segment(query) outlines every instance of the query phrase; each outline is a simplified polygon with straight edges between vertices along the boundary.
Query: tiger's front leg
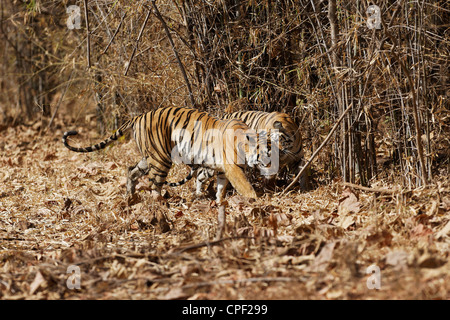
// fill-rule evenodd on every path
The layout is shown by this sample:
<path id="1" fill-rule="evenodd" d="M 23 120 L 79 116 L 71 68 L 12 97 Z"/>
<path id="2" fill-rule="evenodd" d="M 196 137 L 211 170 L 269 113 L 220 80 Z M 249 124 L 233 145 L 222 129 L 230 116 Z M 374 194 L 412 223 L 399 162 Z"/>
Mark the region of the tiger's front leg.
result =
<path id="1" fill-rule="evenodd" d="M 217 176 L 217 186 L 216 201 L 218 205 L 221 205 L 222 202 L 225 197 L 226 190 L 227 184 L 228 186 L 229 181 L 226 177 L 224 173 L 219 173 Z"/>
<path id="2" fill-rule="evenodd" d="M 129 167 L 128 169 L 127 178 L 127 194 L 132 195 L 134 194 L 136 185 L 137 184 L 137 180 L 141 177 L 148 174 L 149 170 L 147 159 L 144 157 L 142 160 L 133 167 Z"/>

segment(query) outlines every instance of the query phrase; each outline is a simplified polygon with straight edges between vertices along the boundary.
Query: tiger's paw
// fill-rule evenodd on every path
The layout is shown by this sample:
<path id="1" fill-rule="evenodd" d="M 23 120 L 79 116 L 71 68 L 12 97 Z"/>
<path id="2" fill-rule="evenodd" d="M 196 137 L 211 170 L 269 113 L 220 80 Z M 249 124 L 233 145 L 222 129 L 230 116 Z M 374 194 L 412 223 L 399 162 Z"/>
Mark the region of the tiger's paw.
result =
<path id="1" fill-rule="evenodd" d="M 137 193 L 132 193 L 134 194 L 127 194 L 126 199 L 126 203 L 128 206 L 132 206 L 137 204 L 141 202 L 142 202 L 142 200 L 141 196 Z"/>

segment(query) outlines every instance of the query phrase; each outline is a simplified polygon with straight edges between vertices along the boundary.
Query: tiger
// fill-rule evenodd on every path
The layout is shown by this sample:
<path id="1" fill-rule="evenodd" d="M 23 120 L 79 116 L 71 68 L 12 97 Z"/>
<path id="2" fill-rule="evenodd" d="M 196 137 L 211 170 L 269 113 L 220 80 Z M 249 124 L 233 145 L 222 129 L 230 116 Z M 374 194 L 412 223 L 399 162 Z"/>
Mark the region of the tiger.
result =
<path id="1" fill-rule="evenodd" d="M 302 139 L 299 127 L 291 116 L 285 113 L 279 112 L 247 111 L 240 111 L 236 112 L 224 114 L 223 119 L 240 119 L 252 129 L 259 133 L 263 132 L 267 132 L 268 136 L 267 139 L 279 142 L 278 151 L 279 149 L 279 167 L 282 168 L 286 167 L 290 171 L 297 173 L 303 161 Z M 273 178 L 277 173 L 265 176 L 270 179 Z"/>
<path id="2" fill-rule="evenodd" d="M 265 177 L 268 181 L 274 180 L 280 168 L 284 168 L 297 175 L 303 163 L 302 139 L 299 127 L 295 122 L 291 116 L 285 113 L 277 112 L 249 111 L 238 111 L 225 114 L 222 119 L 240 119 L 252 129 L 256 131 L 259 135 L 266 137 L 268 146 L 272 145 L 269 141 L 278 142 L 278 168 L 271 170 L 271 174 L 266 174 Z M 197 172 L 196 187 L 196 192 L 197 196 L 202 196 L 202 185 L 214 176 L 214 171 L 207 168 L 199 168 Z M 263 138 L 259 143 L 266 145 Z M 303 180 L 301 183 L 304 184 Z"/>
<path id="3" fill-rule="evenodd" d="M 97 144 L 86 147 L 74 147 L 68 143 L 67 138 L 78 134 L 77 131 L 68 131 L 63 134 L 62 140 L 65 147 L 72 151 L 83 153 L 96 151 L 104 148 L 124 135 L 126 131 L 132 128 L 136 142 L 142 158 L 137 164 L 128 168 L 126 188 L 128 194 L 134 194 L 138 179 L 145 175 L 149 176 L 151 190 L 155 197 L 161 194 L 161 188 L 164 184 L 175 185 L 166 181 L 167 175 L 174 161 L 181 161 L 192 167 L 190 175 L 200 167 L 205 167 L 218 173 L 216 199 L 219 204 L 224 200 L 226 185 L 230 183 L 242 197 L 257 198 L 256 192 L 244 174 L 245 166 L 261 167 L 257 152 L 251 152 L 251 146 L 257 140 L 257 136 L 251 132 L 245 123 L 237 119 L 221 120 L 201 111 L 192 108 L 180 107 L 162 107 L 155 110 L 141 114 L 125 122 L 114 134 Z"/>

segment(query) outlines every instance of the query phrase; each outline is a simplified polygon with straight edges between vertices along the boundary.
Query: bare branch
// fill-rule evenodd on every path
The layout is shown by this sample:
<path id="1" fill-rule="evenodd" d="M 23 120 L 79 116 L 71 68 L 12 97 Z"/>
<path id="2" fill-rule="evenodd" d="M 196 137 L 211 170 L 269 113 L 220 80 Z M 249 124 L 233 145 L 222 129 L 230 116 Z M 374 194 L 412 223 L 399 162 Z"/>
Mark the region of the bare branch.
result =
<path id="1" fill-rule="evenodd" d="M 161 22 L 167 35 L 169 41 L 171 45 L 175 56 L 178 62 L 180 70 L 181 71 L 185 81 L 189 94 L 190 99 L 192 106 L 195 106 L 195 101 L 187 74 L 176 49 L 174 43 L 167 25 L 164 20 L 156 5 L 154 0 L 152 0 L 151 3 L 155 12 L 155 14 L 157 17 Z"/>
<path id="2" fill-rule="evenodd" d="M 139 41 L 140 41 L 143 31 L 144 30 L 147 23 L 150 15 L 151 13 L 151 9 L 149 9 L 146 16 L 141 28 L 141 29 L 135 43 L 135 45 L 129 60 L 126 66 L 126 71 L 125 69 L 124 75 L 126 76 L 130 67 L 132 60 L 133 59 L 137 49 Z"/>
<path id="3" fill-rule="evenodd" d="M 101 54 L 101 55 L 106 54 L 106 53 L 116 36 L 120 29 L 125 18 L 127 14 L 127 12 L 125 12 L 122 16 L 121 20 L 116 30 L 108 44 L 104 50 Z"/>
<path id="4" fill-rule="evenodd" d="M 306 170 L 311 164 L 312 162 L 319 153 L 324 146 L 328 143 L 333 134 L 339 126 L 345 116 L 352 107 L 352 103 L 341 115 L 340 117 L 335 124 L 328 135 L 319 147 L 313 154 L 294 179 L 292 181 L 283 191 L 281 194 L 282 195 L 286 194 L 294 185 L 300 178 Z"/>
<path id="5" fill-rule="evenodd" d="M 90 36 L 89 23 L 88 10 L 87 5 L 88 7 L 88 0 L 84 0 L 85 21 L 86 23 L 87 42 L 87 60 L 88 68 L 92 67 L 91 66 L 90 55 Z"/>

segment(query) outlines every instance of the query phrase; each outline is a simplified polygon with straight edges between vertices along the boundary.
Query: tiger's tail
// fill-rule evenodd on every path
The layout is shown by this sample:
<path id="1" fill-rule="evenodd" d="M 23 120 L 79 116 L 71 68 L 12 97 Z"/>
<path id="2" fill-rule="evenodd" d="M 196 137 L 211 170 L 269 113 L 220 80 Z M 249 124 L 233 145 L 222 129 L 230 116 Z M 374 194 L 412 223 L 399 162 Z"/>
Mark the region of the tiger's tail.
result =
<path id="1" fill-rule="evenodd" d="M 191 168 L 191 170 L 187 176 L 184 179 L 177 182 L 169 182 L 165 181 L 161 183 L 159 183 L 154 180 L 150 178 L 148 179 L 152 182 L 157 185 L 166 185 L 170 187 L 175 187 L 180 186 L 186 183 L 190 180 L 191 180 L 197 170 L 197 168 Z"/>
<path id="2" fill-rule="evenodd" d="M 135 118 L 126 122 L 112 135 L 106 139 L 97 144 L 87 147 L 74 147 L 68 144 L 67 137 L 79 134 L 77 131 L 68 131 L 64 133 L 62 140 L 65 146 L 70 150 L 75 152 L 84 153 L 91 152 L 103 149 L 108 145 L 122 136 L 123 136 L 127 129 L 131 128 L 135 121 Z"/>

